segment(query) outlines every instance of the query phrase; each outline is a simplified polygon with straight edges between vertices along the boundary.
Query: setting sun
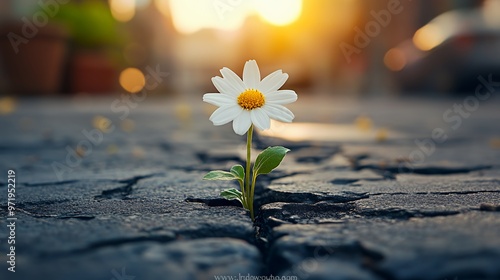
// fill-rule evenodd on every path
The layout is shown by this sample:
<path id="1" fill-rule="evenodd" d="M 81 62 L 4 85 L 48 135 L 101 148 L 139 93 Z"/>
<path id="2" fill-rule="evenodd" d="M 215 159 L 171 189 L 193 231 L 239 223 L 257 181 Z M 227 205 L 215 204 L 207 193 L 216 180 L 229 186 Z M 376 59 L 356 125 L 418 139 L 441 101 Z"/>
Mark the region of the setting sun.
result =
<path id="1" fill-rule="evenodd" d="M 169 0 L 169 10 L 171 14 L 174 26 L 177 31 L 186 34 L 193 33 L 205 28 L 212 28 L 222 30 L 235 30 L 242 26 L 248 12 L 249 6 L 246 2 L 240 1 L 242 3 L 234 4 L 235 1 L 225 1 L 221 0 L 211 1 L 185 0 Z M 157 5 L 159 5 L 165 0 L 157 0 Z"/>
<path id="2" fill-rule="evenodd" d="M 177 31 L 187 34 L 196 32 L 205 28 L 212 28 L 222 30 L 236 30 L 242 26 L 247 17 L 257 15 L 266 22 L 278 26 L 283 26 L 292 23 L 299 18 L 302 8 L 302 0 L 272 0 L 274 1 L 258 0 L 253 2 L 249 1 L 238 1 L 220 0 L 210 1 L 188 0 L 169 0 L 167 8 L 165 0 L 156 0 L 156 4 L 161 12 L 167 15 L 171 13 L 173 23 Z"/>
<path id="3" fill-rule="evenodd" d="M 270 23 L 274 25 L 281 26 L 287 25 L 292 23 L 299 18 L 302 8 L 302 0 L 275 0 L 271 1 L 267 0 L 257 0 L 255 4 L 255 8 L 257 13 L 265 20 Z"/>

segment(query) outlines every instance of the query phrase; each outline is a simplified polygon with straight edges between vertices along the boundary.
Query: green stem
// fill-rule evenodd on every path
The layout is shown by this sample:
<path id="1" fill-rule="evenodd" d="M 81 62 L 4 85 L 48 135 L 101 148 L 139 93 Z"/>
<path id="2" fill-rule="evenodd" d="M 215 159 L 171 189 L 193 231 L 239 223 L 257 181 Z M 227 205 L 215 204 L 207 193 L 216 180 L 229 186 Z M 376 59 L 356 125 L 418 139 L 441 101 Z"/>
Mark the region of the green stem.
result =
<path id="1" fill-rule="evenodd" d="M 253 205 L 254 195 L 255 185 L 257 176 L 255 172 L 254 173 L 252 177 L 252 184 L 250 188 L 249 202 L 250 201 L 252 202 L 250 206 L 250 210 L 252 222 L 253 221 L 255 220 L 254 215 Z"/>
<path id="2" fill-rule="evenodd" d="M 247 208 L 250 212 L 252 220 L 254 220 L 253 207 L 253 199 L 250 198 L 252 191 L 249 187 L 250 185 L 250 178 L 251 156 L 251 149 L 253 130 L 253 124 L 252 124 L 249 129 L 247 133 L 247 158 L 246 162 L 245 183 L 245 189 L 246 193 L 244 193 L 244 197 L 245 195 L 247 199 Z"/>
<path id="3" fill-rule="evenodd" d="M 247 205 L 247 201 L 245 193 L 246 191 L 244 186 L 244 182 L 240 181 L 240 187 L 242 194 L 243 192 L 242 199 L 242 204 L 244 209 L 247 209 L 248 207 Z"/>

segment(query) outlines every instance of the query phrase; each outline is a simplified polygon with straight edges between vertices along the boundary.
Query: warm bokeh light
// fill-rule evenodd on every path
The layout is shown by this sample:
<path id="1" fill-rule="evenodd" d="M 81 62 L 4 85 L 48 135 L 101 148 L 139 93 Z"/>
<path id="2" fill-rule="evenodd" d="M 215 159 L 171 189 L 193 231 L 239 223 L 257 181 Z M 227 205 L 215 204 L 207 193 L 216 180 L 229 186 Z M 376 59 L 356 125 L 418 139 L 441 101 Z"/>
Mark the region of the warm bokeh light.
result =
<path id="1" fill-rule="evenodd" d="M 281 26 L 286 25 L 292 23 L 299 18 L 302 8 L 302 0 L 271 0 L 273 1 L 265 0 L 257 0 L 255 3 L 255 8 L 258 14 L 264 19 L 271 24 Z"/>
<path id="2" fill-rule="evenodd" d="M 490 26 L 493 27 L 500 28 L 500 1 L 498 0 L 485 0 L 484 5 L 484 10 L 483 10 L 485 22 Z"/>
<path id="3" fill-rule="evenodd" d="M 4 98 L 0 98 L 0 115 L 4 115 L 9 114 L 15 111 L 16 105 L 16 100 L 10 97 L 2 97 Z"/>
<path id="4" fill-rule="evenodd" d="M 106 133 L 112 132 L 114 128 L 113 129 L 112 121 L 109 119 L 103 116 L 98 116 L 100 115 L 96 116 L 95 116 L 92 121 L 93 126 L 103 132 Z"/>
<path id="5" fill-rule="evenodd" d="M 377 142 L 383 142 L 387 141 L 389 134 L 389 130 L 386 128 L 381 128 L 377 130 L 375 137 Z"/>
<path id="6" fill-rule="evenodd" d="M 135 0 L 109 0 L 109 3 L 112 15 L 117 21 L 126 22 L 130 20 L 134 17 L 135 13 L 136 5 Z"/>
<path id="7" fill-rule="evenodd" d="M 147 7 L 150 4 L 151 0 L 135 0 L 136 7 L 139 8 L 143 8 Z"/>
<path id="8" fill-rule="evenodd" d="M 234 6 L 231 5 L 232 1 L 210 1 L 188 0 L 169 0 L 169 6 L 174 26 L 177 31 L 186 34 L 193 33 L 205 28 L 214 28 L 224 30 L 235 30 L 242 26 L 248 11 L 248 5 L 242 2 Z M 163 5 L 167 4 L 161 0 L 157 0 L 156 2 L 160 10 L 164 13 L 168 12 L 168 8 Z"/>
<path id="9" fill-rule="evenodd" d="M 271 24 L 281 26 L 289 24 L 298 19 L 302 10 L 302 0 L 277 0 L 269 1 L 265 0 L 249 1 L 224 1 L 220 0 L 210 1 L 188 0 L 156 0 L 155 3 L 158 8 L 164 15 L 172 17 L 173 23 L 177 31 L 186 34 L 193 33 L 205 28 L 212 28 L 222 30 L 236 30 L 242 26 L 246 18 L 254 14 L 258 14 L 262 19 Z"/>
<path id="10" fill-rule="evenodd" d="M 407 64 L 407 60 L 405 55 L 403 51 L 397 48 L 393 48 L 388 51 L 387 52 L 384 57 L 384 63 L 390 70 L 395 71 L 399 71 L 403 69 L 406 65 Z"/>
<path id="11" fill-rule="evenodd" d="M 169 0 L 155 0 L 154 3 L 156 7 L 164 16 L 169 17 L 170 15 L 170 9 Z"/>
<path id="12" fill-rule="evenodd" d="M 370 117 L 364 116 L 360 116 L 356 118 L 355 123 L 356 126 L 359 130 L 364 131 L 370 131 L 373 127 L 373 122 Z"/>
<path id="13" fill-rule="evenodd" d="M 443 42 L 445 40 L 445 36 L 441 31 L 439 27 L 433 24 L 428 24 L 417 30 L 413 38 L 413 41 L 416 47 L 423 51 L 427 51 L 432 49 Z"/>
<path id="14" fill-rule="evenodd" d="M 272 120 L 270 129 L 258 132 L 260 135 L 284 139 L 290 141 L 294 141 L 343 142 L 347 141 L 362 142 L 386 141 L 390 135 L 391 139 L 401 139 L 405 137 L 405 135 L 385 128 L 378 130 L 361 131 L 356 127 L 352 125 L 317 123 L 282 123 Z"/>
<path id="15" fill-rule="evenodd" d="M 135 68 L 127 68 L 120 73 L 119 81 L 121 86 L 127 91 L 131 93 L 135 93 L 140 91 L 145 85 L 145 77 L 144 75 L 139 69 Z"/>

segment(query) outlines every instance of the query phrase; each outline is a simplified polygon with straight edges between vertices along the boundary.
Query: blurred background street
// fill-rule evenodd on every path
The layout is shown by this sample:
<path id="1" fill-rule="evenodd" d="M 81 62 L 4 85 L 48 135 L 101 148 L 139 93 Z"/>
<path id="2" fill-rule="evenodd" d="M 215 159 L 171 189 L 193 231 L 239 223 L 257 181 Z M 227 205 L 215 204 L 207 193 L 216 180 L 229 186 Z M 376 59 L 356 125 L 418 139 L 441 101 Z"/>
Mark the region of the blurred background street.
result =
<path id="1" fill-rule="evenodd" d="M 2 94 L 12 96 L 37 95 L 107 95 L 122 92 L 134 93 L 142 89 L 148 66 L 154 68 L 158 65 L 171 75 L 154 90 L 162 95 L 182 95 L 197 96 L 213 89 L 209 78 L 218 74 L 218 70 L 224 66 L 237 70 L 249 59 L 256 59 L 265 73 L 278 68 L 290 74 L 288 86 L 308 95 L 374 96 L 423 95 L 439 96 L 443 93 L 450 95 L 474 91 L 478 75 L 498 73 L 500 66 L 500 5 L 498 0 L 389 1 L 331 0 L 230 1 L 224 0 L 203 1 L 191 0 L 117 0 L 63 1 L 7 0 L 0 3 L 0 56 L 0 87 Z"/>
<path id="2" fill-rule="evenodd" d="M 290 279 L 500 279 L 500 75 L 500 0 L 80 0 L 1 0 L 0 9 L 0 177 L 7 178 L 8 169 L 16 172 L 15 211 L 9 210 L 7 194 L 12 188 L 5 179 L 0 179 L 0 279 L 168 279 L 215 279 L 219 276 L 294 276 Z M 286 106 L 297 116 L 291 124 L 272 121 L 270 130 L 255 132 L 254 153 L 271 145 L 284 145 L 292 150 L 274 173 L 259 177 L 255 199 L 257 218 L 254 223 L 237 202 L 220 199 L 219 193 L 232 183 L 201 181 L 207 171 L 244 163 L 245 138 L 235 134 L 230 124 L 215 128 L 208 119 L 215 107 L 202 101 L 203 93 L 217 92 L 210 79 L 226 66 L 241 76 L 245 60 L 256 59 L 263 77 L 280 68 L 290 76 L 283 88 L 295 90 L 299 101 Z M 16 237 L 16 275 L 8 271 L 11 249 L 6 241 L 13 233 Z M 16 231 L 6 230 L 11 211 L 16 218 Z"/>

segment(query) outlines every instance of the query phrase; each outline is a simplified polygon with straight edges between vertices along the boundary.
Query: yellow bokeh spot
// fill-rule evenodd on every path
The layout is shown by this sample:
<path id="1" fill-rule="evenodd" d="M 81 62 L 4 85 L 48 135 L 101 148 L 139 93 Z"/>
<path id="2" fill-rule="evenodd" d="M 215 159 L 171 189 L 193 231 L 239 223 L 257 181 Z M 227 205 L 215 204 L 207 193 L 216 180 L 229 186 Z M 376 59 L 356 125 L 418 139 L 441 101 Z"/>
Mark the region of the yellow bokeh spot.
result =
<path id="1" fill-rule="evenodd" d="M 274 25 L 281 26 L 287 25 L 292 23 L 300 17 L 302 9 L 302 0 L 271 0 L 273 1 L 265 0 L 257 0 L 255 3 L 255 8 L 260 17 L 266 21 Z"/>
<path id="2" fill-rule="evenodd" d="M 112 122 L 108 118 L 101 116 L 95 116 L 92 121 L 93 126 L 101 131 L 105 133 L 108 133 L 112 131 Z"/>
<path id="3" fill-rule="evenodd" d="M 371 119 L 365 116 L 360 116 L 356 119 L 355 124 L 356 126 L 359 130 L 364 131 L 368 131 L 372 129 L 373 123 Z"/>
<path id="4" fill-rule="evenodd" d="M 399 71 L 403 69 L 406 65 L 407 64 L 407 60 L 405 55 L 402 50 L 401 50 L 397 48 L 393 48 L 388 51 L 387 52 L 384 57 L 384 63 L 390 70 L 395 71 Z"/>
<path id="5" fill-rule="evenodd" d="M 154 3 L 156 7 L 164 16 L 169 17 L 171 16 L 171 12 L 169 4 L 170 1 L 166 0 L 155 0 Z"/>
<path id="6" fill-rule="evenodd" d="M 432 24 L 428 24 L 417 30 L 413 37 L 413 41 L 416 47 L 423 51 L 427 51 L 432 49 L 443 42 L 445 40 L 445 36 L 441 30 L 436 25 Z"/>
<path id="7" fill-rule="evenodd" d="M 8 97 L 2 97 L 4 98 L 0 98 L 0 114 L 4 115 L 9 114 L 15 111 L 16 106 L 16 102 L 14 98 Z"/>
<path id="8" fill-rule="evenodd" d="M 142 90 L 145 85 L 146 82 L 144 74 L 138 69 L 136 68 L 127 68 L 121 72 L 119 79 L 120 85 L 127 91 L 131 93 L 136 93 Z"/>
<path id="9" fill-rule="evenodd" d="M 387 128 L 380 128 L 376 133 L 375 137 L 377 142 L 383 142 L 387 140 L 389 132 Z"/>
<path id="10" fill-rule="evenodd" d="M 187 122 L 191 120 L 192 118 L 192 109 L 190 105 L 185 103 L 179 103 L 181 104 L 177 104 L 175 108 L 175 115 L 177 118 L 178 119 L 184 122 Z"/>
<path id="11" fill-rule="evenodd" d="M 86 156 L 86 152 L 88 152 L 83 148 L 81 146 L 77 146 L 76 150 L 75 151 L 78 157 L 82 158 Z"/>
<path id="12" fill-rule="evenodd" d="M 134 17 L 136 8 L 135 5 L 135 0 L 109 0 L 109 4 L 112 16 L 118 21 L 125 22 L 129 21 L 130 20 Z"/>

